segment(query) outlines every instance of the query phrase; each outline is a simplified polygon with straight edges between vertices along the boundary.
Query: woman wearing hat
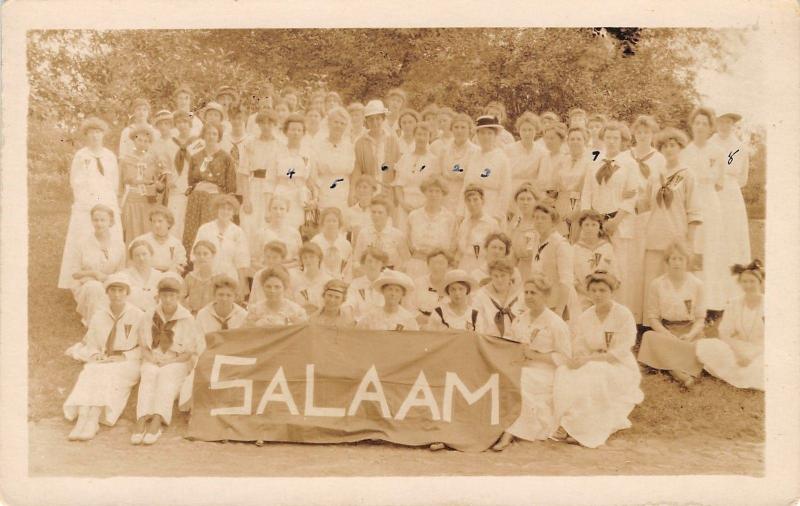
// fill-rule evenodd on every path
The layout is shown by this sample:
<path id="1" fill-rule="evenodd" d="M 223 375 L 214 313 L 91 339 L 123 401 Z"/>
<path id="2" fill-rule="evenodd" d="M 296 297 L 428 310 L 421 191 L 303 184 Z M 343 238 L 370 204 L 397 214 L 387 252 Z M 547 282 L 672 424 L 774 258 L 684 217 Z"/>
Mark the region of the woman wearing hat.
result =
<path id="1" fill-rule="evenodd" d="M 666 273 L 654 279 L 651 283 L 645 303 L 645 323 L 652 329 L 644 333 L 638 356 L 639 361 L 655 369 L 666 370 L 687 389 L 691 387 L 702 370 L 702 364 L 696 359 L 695 346 L 697 341 L 703 337 L 705 322 L 704 290 L 701 282 L 687 271 L 689 260 L 689 253 L 681 243 L 673 243 L 665 248 L 663 260 L 666 265 Z"/>
<path id="2" fill-rule="evenodd" d="M 223 139 L 227 139 L 230 134 L 232 128 L 230 122 L 227 118 L 227 109 L 218 102 L 212 101 L 207 103 L 201 111 L 202 120 L 204 124 L 211 123 L 217 123 L 221 125 L 221 130 L 220 143 Z M 204 137 L 201 130 L 200 138 Z"/>
<path id="3" fill-rule="evenodd" d="M 159 193 L 166 189 L 166 178 L 170 171 L 150 148 L 153 140 L 153 130 L 148 127 L 135 127 L 128 132 L 134 144 L 134 148 L 126 155 L 120 158 L 120 173 L 124 191 L 122 199 L 122 224 L 126 243 L 130 243 L 135 238 L 146 233 L 149 228 L 149 213 L 158 199 Z"/>
<path id="4" fill-rule="evenodd" d="M 424 206 L 413 210 L 407 217 L 407 234 L 411 255 L 411 259 L 407 262 L 405 272 L 414 277 L 422 275 L 427 271 L 426 264 L 428 255 L 434 250 L 444 250 L 450 255 L 455 248 L 455 236 L 456 220 L 452 212 L 443 206 L 443 200 L 447 192 L 447 188 L 442 178 L 436 175 L 432 175 L 422 180 L 420 187 L 424 195 Z"/>
<path id="5" fill-rule="evenodd" d="M 726 155 L 718 145 L 710 142 L 710 137 L 714 130 L 716 115 L 710 108 L 698 107 L 690 114 L 689 123 L 692 133 L 692 142 L 681 152 L 681 161 L 694 176 L 696 197 L 699 204 L 701 222 L 696 235 L 695 251 L 702 254 L 702 270 L 699 276 L 703 282 L 705 301 L 708 312 L 708 320 L 712 321 L 718 318 L 728 298 L 727 255 L 722 242 L 724 224 L 719 194 L 724 190 Z"/>
<path id="6" fill-rule="evenodd" d="M 326 120 L 328 126 L 327 133 L 317 144 L 312 166 L 315 180 L 319 182 L 320 187 L 319 198 L 319 209 L 335 207 L 344 212 L 348 206 L 347 202 L 350 191 L 350 181 L 354 163 L 354 154 L 353 145 L 345 135 L 349 125 L 350 118 L 346 110 L 340 106 L 329 110 Z"/>
<path id="7" fill-rule="evenodd" d="M 192 358 L 196 348 L 197 341 L 202 338 L 201 331 L 188 309 L 179 304 L 183 284 L 181 279 L 176 273 L 167 273 L 158 283 L 158 304 L 143 315 L 138 328 L 138 339 L 142 354 L 141 375 L 137 404 L 137 419 L 131 438 L 131 443 L 149 445 L 155 443 L 161 435 L 163 425 L 169 425 L 172 417 L 173 406 L 183 384 L 192 367 Z"/>
<path id="8" fill-rule="evenodd" d="M 530 441 L 543 440 L 553 437 L 559 427 L 559 423 L 554 404 L 553 389 L 557 368 L 567 362 L 572 356 L 570 332 L 565 322 L 547 307 L 547 300 L 550 294 L 551 284 L 542 274 L 534 274 L 524 282 L 523 289 L 526 310 L 513 322 L 511 339 L 521 342 L 526 360 L 521 372 L 520 386 L 522 399 L 521 415 L 504 433 L 500 440 L 492 449 L 499 452 L 511 443 L 514 436 Z"/>
<path id="9" fill-rule="evenodd" d="M 282 267 L 266 268 L 254 282 L 261 285 L 265 298 L 259 302 L 248 304 L 247 326 L 279 326 L 299 324 L 307 321 L 308 317 L 306 311 L 299 305 L 291 300 L 288 296 L 290 292 L 290 274 Z"/>
<path id="10" fill-rule="evenodd" d="M 220 143 L 223 131 L 219 123 L 211 122 L 205 122 L 202 137 L 205 144 L 204 149 L 191 157 L 190 161 L 188 179 L 188 196 L 183 241 L 188 250 L 194 242 L 198 228 L 216 217 L 216 210 L 212 206 L 215 195 L 235 193 L 236 187 L 236 169 L 234 161 L 229 154 L 222 149 Z"/>
<path id="11" fill-rule="evenodd" d="M 167 205 L 175 219 L 175 224 L 171 230 L 174 236 L 181 240 L 183 239 L 187 203 L 188 177 L 190 166 L 191 158 L 205 147 L 204 141 L 193 134 L 192 117 L 182 111 L 174 114 L 174 122 L 176 126 L 175 134 L 170 140 L 177 146 L 171 166 L 172 170 L 168 185 L 169 195 Z M 202 130 L 202 122 L 198 133 Z"/>
<path id="12" fill-rule="evenodd" d="M 440 154 L 438 164 L 440 172 L 446 183 L 448 190 L 445 200 L 445 206 L 455 212 L 463 208 L 462 200 L 464 188 L 465 171 L 469 158 L 479 149 L 470 139 L 473 122 L 468 115 L 462 113 L 454 116 L 451 125 L 451 129 L 453 137 L 451 142 L 444 146 Z"/>
<path id="13" fill-rule="evenodd" d="M 554 404 L 561 428 L 553 436 L 591 448 L 595 448 L 605 443 L 615 431 L 632 427 L 628 416 L 636 405 L 642 402 L 644 395 L 640 388 L 641 375 L 632 349 L 636 340 L 636 325 L 632 314 L 627 308 L 613 300 L 613 293 L 620 283 L 613 275 L 598 270 L 586 279 L 587 290 L 594 304 L 577 318 L 571 343 L 572 357 L 562 366 L 558 368 L 554 384 Z"/>
<path id="14" fill-rule="evenodd" d="M 243 208 L 240 214 L 240 223 L 248 239 L 248 243 L 255 247 L 258 233 L 263 226 L 265 221 L 268 202 L 265 194 L 267 173 L 277 170 L 277 159 L 280 148 L 280 143 L 274 136 L 274 132 L 277 122 L 277 115 L 272 111 L 260 112 L 256 115 L 255 122 L 258 129 L 258 136 L 249 141 L 245 146 L 244 170 L 248 175 L 247 191 L 243 191 Z"/>
<path id="15" fill-rule="evenodd" d="M 118 152 L 118 158 L 121 160 L 135 150 L 134 141 L 130 134 L 134 129 L 148 129 L 152 132 L 151 139 L 154 140 L 160 137 L 158 133 L 149 123 L 148 120 L 151 109 L 148 101 L 143 98 L 138 98 L 133 101 L 132 107 L 133 111 L 131 118 L 132 124 L 124 128 L 121 133 Z"/>
<path id="16" fill-rule="evenodd" d="M 189 118 L 190 123 L 189 132 L 192 137 L 199 137 L 201 134 L 203 123 L 197 115 L 192 112 L 192 101 L 194 94 L 190 87 L 181 84 L 174 93 L 174 98 L 176 109 L 173 114 L 177 116 L 178 114 L 185 115 Z M 172 137 L 178 136 L 178 131 L 173 129 Z M 176 128 L 177 130 L 177 117 L 176 119 Z"/>
<path id="17" fill-rule="evenodd" d="M 764 366 L 763 362 L 765 322 L 764 317 L 764 267 L 758 259 L 746 265 L 736 264 L 730 269 L 738 282 L 744 295 L 729 302 L 723 314 L 718 330 L 719 339 L 701 339 L 696 346 L 698 359 L 702 362 L 706 371 L 736 387 L 764 390 Z"/>
<path id="18" fill-rule="evenodd" d="M 519 316 L 524 309 L 519 290 L 519 284 L 515 287 L 512 281 L 515 270 L 512 264 L 507 259 L 498 259 L 490 262 L 488 266 L 490 278 L 488 283 L 477 292 L 473 300 L 474 307 L 480 311 L 487 323 L 486 334 L 499 337 L 507 337 L 511 335 L 511 327 L 515 318 Z"/>
<path id="19" fill-rule="evenodd" d="M 501 230 L 500 224 L 495 217 L 487 215 L 484 211 L 484 190 L 478 185 L 468 185 L 463 192 L 463 199 L 466 212 L 456 229 L 456 257 L 458 268 L 470 272 L 479 268 L 486 255 L 483 247 L 488 236 Z"/>
<path id="20" fill-rule="evenodd" d="M 588 275 L 599 270 L 609 272 L 615 275 L 618 269 L 613 250 L 603 231 L 603 217 L 596 212 L 591 210 L 581 212 L 575 222 L 576 227 L 579 231 L 577 240 L 573 246 L 573 269 L 575 282 L 574 284 L 578 299 L 577 310 L 581 313 L 590 307 L 592 303 L 585 285 L 585 280 Z"/>
<path id="21" fill-rule="evenodd" d="M 415 315 L 401 305 L 405 296 L 410 296 L 414 289 L 413 281 L 405 273 L 388 269 L 382 272 L 372 286 L 383 295 L 384 303 L 382 307 L 374 308 L 358 321 L 357 328 L 368 330 L 393 330 L 397 331 L 408 330 L 420 330 Z"/>
<path id="22" fill-rule="evenodd" d="M 548 299 L 548 307 L 565 320 L 571 320 L 579 314 L 577 296 L 574 286 L 573 255 L 572 247 L 569 243 L 556 229 L 559 217 L 554 207 L 546 202 L 535 205 L 534 212 L 534 222 L 538 237 L 538 243 L 532 259 L 531 272 L 537 272 L 543 274 L 548 280 L 553 288 Z"/>
<path id="23" fill-rule="evenodd" d="M 741 190 L 747 183 L 749 171 L 749 160 L 750 156 L 748 144 L 743 142 L 734 131 L 734 125 L 741 120 L 741 115 L 734 113 L 726 113 L 717 118 L 717 131 L 708 141 L 717 145 L 726 157 L 724 165 L 724 181 L 722 189 L 719 193 L 722 221 L 721 236 L 722 250 L 727 254 L 727 261 L 722 265 L 745 264 L 750 260 L 751 256 L 748 216 Z M 727 293 L 731 295 L 740 292 L 733 278 L 729 278 Z"/>
<path id="24" fill-rule="evenodd" d="M 512 134 L 505 129 L 504 125 L 507 120 L 507 113 L 505 105 L 501 102 L 497 101 L 491 101 L 484 107 L 484 115 L 496 117 L 501 128 L 499 129 L 496 141 L 499 148 L 514 142 L 514 138 Z"/>
<path id="25" fill-rule="evenodd" d="M 91 221 L 94 229 L 94 233 L 85 237 L 79 246 L 74 256 L 75 264 L 69 268 L 72 279 L 70 287 L 77 303 L 77 310 L 85 327 L 88 325 L 93 314 L 108 301 L 103 288 L 103 283 L 107 277 L 121 269 L 124 265 L 125 253 L 125 246 L 121 239 L 114 236 L 110 229 L 114 222 L 114 210 L 99 203 L 90 210 Z"/>
<path id="26" fill-rule="evenodd" d="M 68 436 L 69 440 L 89 440 L 95 436 L 101 423 L 112 427 L 126 406 L 131 390 L 139 380 L 140 370 L 140 351 L 137 347 L 138 326 L 144 312 L 126 300 L 131 288 L 126 275 L 116 272 L 105 279 L 104 286 L 109 302 L 93 314 L 83 341 L 67 349 L 68 356 L 85 363 L 70 394 L 63 405 L 64 416 L 69 420 L 77 419 L 75 426 Z"/>
<path id="27" fill-rule="evenodd" d="M 514 214 L 506 226 L 511 240 L 512 251 L 522 278 L 526 279 L 530 273 L 534 250 L 538 241 L 538 234 L 534 222 L 534 212 L 536 200 L 536 191 L 531 183 L 524 183 L 516 189 L 514 196 Z"/>
<path id="28" fill-rule="evenodd" d="M 213 271 L 215 275 L 224 274 L 238 280 L 240 286 L 239 301 L 243 299 L 246 294 L 246 278 L 250 264 L 250 252 L 246 237 L 242 229 L 233 222 L 233 217 L 239 207 L 238 200 L 231 194 L 217 194 L 212 202 L 212 209 L 216 215 L 216 219 L 200 226 L 196 236 L 196 242 L 203 240 L 210 242 L 216 247 L 217 252 L 214 259 L 214 266 Z"/>
<path id="29" fill-rule="evenodd" d="M 327 326 L 332 326 L 340 328 L 354 328 L 356 324 L 350 307 L 342 304 L 345 302 L 348 289 L 348 285 L 343 281 L 335 279 L 330 279 L 324 286 L 322 290 L 322 307 L 313 314 L 309 319 L 310 323 Z"/>
<path id="30" fill-rule="evenodd" d="M 465 185 L 475 184 L 483 188 L 485 195 L 486 208 L 487 214 L 495 217 L 502 222 L 505 222 L 511 199 L 511 171 L 508 159 L 503 150 L 497 147 L 496 141 L 500 126 L 496 117 L 492 116 L 480 116 L 476 122 L 477 137 L 479 148 L 469 159 L 465 168 Z"/>
<path id="31" fill-rule="evenodd" d="M 198 311 L 195 319 L 200 331 L 197 335 L 198 339 L 196 343 L 192 359 L 192 369 L 184 381 L 179 396 L 178 406 L 181 411 L 190 411 L 193 383 L 195 373 L 194 368 L 200 355 L 205 351 L 207 346 L 205 337 L 207 333 L 236 329 L 242 327 L 246 321 L 247 311 L 235 302 L 238 291 L 238 284 L 235 279 L 225 275 L 217 275 L 212 278 L 212 294 L 213 300 Z"/>
<path id="32" fill-rule="evenodd" d="M 298 228 L 306 222 L 306 212 L 316 206 L 318 189 L 311 168 L 311 154 L 302 147 L 301 143 L 305 130 L 305 123 L 300 115 L 292 114 L 283 125 L 283 131 L 287 138 L 287 145 L 278 148 L 276 170 L 267 173 L 265 195 L 268 200 L 277 195 L 289 200 L 290 205 L 286 219 L 288 224 L 294 228 Z"/>
<path id="33" fill-rule="evenodd" d="M 515 126 L 520 137 L 520 141 L 505 144 L 503 148 L 509 160 L 512 176 L 512 188 L 518 188 L 525 183 L 529 184 L 535 178 L 541 158 L 545 155 L 545 151 L 535 144 L 535 139 L 541 127 L 538 116 L 529 111 L 524 111 L 517 120 Z"/>
<path id="34" fill-rule="evenodd" d="M 150 232 L 137 237 L 133 241 L 144 241 L 150 244 L 153 250 L 152 266 L 163 272 L 170 270 L 181 274 L 186 267 L 187 259 L 186 251 L 181 241 L 170 233 L 170 229 L 174 226 L 175 220 L 169 209 L 160 205 L 154 205 L 149 213 Z"/>
<path id="35" fill-rule="evenodd" d="M 370 175 L 380 182 L 386 184 L 386 193 L 390 190 L 388 185 L 393 177 L 393 168 L 400 156 L 398 141 L 395 135 L 389 135 L 384 127 L 386 115 L 388 111 L 381 100 L 370 100 L 364 110 L 364 114 L 367 132 L 356 140 L 354 145 L 355 157 L 353 176 L 355 178 L 365 175 Z"/>
<path id="36" fill-rule="evenodd" d="M 80 249 L 85 239 L 95 231 L 91 214 L 91 210 L 100 203 L 111 211 L 110 233 L 114 241 L 123 242 L 123 232 L 120 224 L 118 196 L 119 186 L 119 173 L 116 156 L 103 146 L 103 138 L 109 127 L 105 122 L 95 117 L 90 117 L 81 124 L 79 134 L 86 145 L 75 153 L 70 170 L 70 185 L 72 189 L 73 199 L 59 276 L 58 287 L 62 289 L 71 289 L 74 285 L 73 275 L 80 265 Z"/>
<path id="37" fill-rule="evenodd" d="M 301 305 L 309 315 L 315 313 L 322 305 L 323 287 L 332 277 L 321 269 L 323 253 L 318 244 L 311 242 L 305 242 L 299 251 L 300 265 L 298 269 L 291 271 L 290 283 L 292 288 L 292 300 Z"/>
<path id="38" fill-rule="evenodd" d="M 128 301 L 146 312 L 151 309 L 157 304 L 157 286 L 164 274 L 152 267 L 153 248 L 147 241 L 133 241 L 128 247 L 128 267 L 123 271 L 128 277 L 130 285 L 130 292 Z"/>
<path id="39" fill-rule="evenodd" d="M 430 330 L 440 331 L 445 330 L 465 330 L 485 334 L 487 325 L 484 316 L 481 312 L 470 305 L 469 300 L 470 294 L 478 287 L 475 281 L 465 270 L 450 270 L 445 275 L 443 283 L 443 290 L 446 297 L 433 309 L 426 328 Z"/>

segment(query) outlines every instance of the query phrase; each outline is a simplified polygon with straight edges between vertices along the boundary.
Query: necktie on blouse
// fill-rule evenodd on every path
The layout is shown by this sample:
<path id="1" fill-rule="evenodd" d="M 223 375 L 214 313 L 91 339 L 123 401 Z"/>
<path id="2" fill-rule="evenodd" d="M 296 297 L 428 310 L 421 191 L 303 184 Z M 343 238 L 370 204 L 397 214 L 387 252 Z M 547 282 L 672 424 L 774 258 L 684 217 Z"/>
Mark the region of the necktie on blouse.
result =
<path id="1" fill-rule="evenodd" d="M 609 180 L 613 175 L 618 167 L 612 160 L 608 159 L 604 159 L 603 164 L 596 174 L 596 179 L 599 184 L 603 184 Z"/>
<path id="2" fill-rule="evenodd" d="M 174 327 L 177 322 L 175 319 L 165 323 L 158 312 L 154 312 L 152 330 L 152 348 L 155 349 L 160 347 L 162 351 L 167 351 L 173 342 L 174 336 Z"/>
<path id="3" fill-rule="evenodd" d="M 95 156 L 96 163 L 97 169 L 101 175 L 104 175 L 105 170 L 102 161 L 101 156 Z"/>
<path id="4" fill-rule="evenodd" d="M 229 328 L 228 322 L 233 317 L 229 315 L 227 318 L 222 318 L 215 314 L 211 314 L 220 325 L 220 330 L 228 330 Z"/>
<path id="5" fill-rule="evenodd" d="M 638 165 L 641 173 L 646 180 L 650 177 L 651 171 L 649 165 L 645 163 L 648 159 L 652 157 L 655 151 L 650 152 L 649 154 L 641 158 L 636 158 L 631 149 L 631 155 L 634 159 Z"/>
<path id="6" fill-rule="evenodd" d="M 109 356 L 113 350 L 113 346 L 116 335 L 117 326 L 119 322 L 123 317 L 125 313 L 124 314 L 124 310 L 117 318 L 112 316 L 113 322 L 105 343 L 104 349 L 105 355 Z"/>
<path id="7" fill-rule="evenodd" d="M 494 322 L 500 332 L 501 336 L 505 335 L 505 316 L 507 316 L 512 323 L 515 317 L 511 311 L 511 307 L 517 300 L 516 296 L 506 307 L 503 307 L 494 300 L 494 299 L 489 296 L 490 300 L 497 310 L 496 314 L 494 316 Z"/>
<path id="8" fill-rule="evenodd" d="M 540 259 L 540 256 L 543 250 L 549 243 L 548 241 L 545 242 L 539 246 L 537 252 L 535 256 L 535 261 L 537 261 L 537 263 Z"/>
<path id="9" fill-rule="evenodd" d="M 662 184 L 656 196 L 656 199 L 659 206 L 669 209 L 674 199 L 674 193 L 670 186 L 674 183 L 678 183 L 682 178 L 681 173 L 686 169 L 682 169 L 677 172 L 665 180 L 662 179 Z"/>
<path id="10" fill-rule="evenodd" d="M 175 169 L 179 175 L 181 174 L 186 162 L 188 155 L 188 146 L 191 141 L 191 138 L 186 144 L 182 144 L 177 138 L 173 137 L 172 140 L 178 147 L 174 160 Z"/>

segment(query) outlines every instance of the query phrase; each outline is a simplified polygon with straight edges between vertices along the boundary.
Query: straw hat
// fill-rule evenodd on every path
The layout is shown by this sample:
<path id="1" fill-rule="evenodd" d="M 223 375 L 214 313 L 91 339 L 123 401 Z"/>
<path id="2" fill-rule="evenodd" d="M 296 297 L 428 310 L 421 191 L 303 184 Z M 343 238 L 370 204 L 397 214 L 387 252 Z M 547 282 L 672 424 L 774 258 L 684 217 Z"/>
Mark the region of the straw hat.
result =
<path id="1" fill-rule="evenodd" d="M 389 269 L 382 271 L 378 278 L 373 283 L 373 288 L 378 291 L 382 290 L 384 286 L 391 285 L 401 286 L 407 294 L 413 291 L 415 287 L 411 278 L 404 273 Z"/>
<path id="2" fill-rule="evenodd" d="M 731 120 L 735 123 L 739 122 L 742 118 L 742 116 L 741 115 L 736 113 L 728 112 L 718 116 L 718 119 L 727 118 Z"/>
<path id="3" fill-rule="evenodd" d="M 131 284 L 129 277 L 123 272 L 117 272 L 108 276 L 104 282 L 104 289 L 107 290 L 112 286 L 123 286 L 129 290 L 130 292 Z"/>
<path id="4" fill-rule="evenodd" d="M 216 102 L 212 101 L 212 102 L 207 103 L 203 110 L 203 118 L 205 118 L 206 113 L 210 110 L 214 110 L 218 112 L 220 115 L 224 117 L 224 109 L 222 105 Z"/>
<path id="5" fill-rule="evenodd" d="M 173 113 L 168 110 L 163 109 L 158 111 L 153 118 L 153 124 L 156 125 L 161 121 L 173 121 L 174 119 Z"/>
<path id="6" fill-rule="evenodd" d="M 444 289 L 445 293 L 448 293 L 448 288 L 452 283 L 461 282 L 467 284 L 468 288 L 468 293 L 470 293 L 476 288 L 477 284 L 475 280 L 465 271 L 460 269 L 454 269 L 456 270 L 451 270 L 446 273 L 444 279 Z"/>
<path id="7" fill-rule="evenodd" d="M 389 112 L 385 106 L 382 100 L 376 99 L 368 102 L 364 109 L 364 117 L 368 117 L 373 115 L 386 114 Z"/>
<path id="8" fill-rule="evenodd" d="M 234 102 L 238 100 L 238 94 L 236 90 L 231 86 L 224 85 L 220 87 L 214 97 L 218 98 L 223 95 L 227 95 L 231 96 Z"/>

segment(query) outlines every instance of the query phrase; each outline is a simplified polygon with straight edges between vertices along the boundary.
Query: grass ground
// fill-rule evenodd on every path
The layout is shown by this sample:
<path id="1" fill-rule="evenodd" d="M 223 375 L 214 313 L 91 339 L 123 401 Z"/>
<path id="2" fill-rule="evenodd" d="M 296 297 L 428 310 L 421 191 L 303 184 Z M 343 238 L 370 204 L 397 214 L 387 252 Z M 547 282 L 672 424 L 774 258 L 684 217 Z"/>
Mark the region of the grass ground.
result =
<path id="1" fill-rule="evenodd" d="M 104 428 L 93 442 L 82 444 L 65 441 L 71 427 L 63 418 L 61 407 L 80 371 L 80 365 L 62 352 L 83 335 L 71 293 L 56 288 L 58 273 L 69 214 L 70 191 L 64 178 L 38 175 L 29 182 L 29 224 L 29 409 L 30 473 L 41 475 L 146 475 L 152 473 L 152 454 L 157 451 L 169 452 L 170 458 L 159 471 L 160 476 L 200 475 L 235 476 L 425 475 L 608 474 L 763 474 L 764 396 L 761 392 L 739 390 L 706 375 L 693 391 L 684 393 L 664 374 L 645 374 L 642 385 L 646 400 L 631 413 L 632 428 L 614 435 L 604 447 L 594 450 L 549 442 L 515 444 L 501 454 L 444 452 L 437 453 L 387 444 L 323 445 L 278 444 L 257 448 L 253 445 L 188 442 L 181 437 L 187 419 L 180 415 L 156 447 L 145 449 L 131 447 L 127 441 L 134 410 L 135 394 L 117 426 L 110 430 Z M 764 221 L 754 221 L 750 223 L 754 256 L 764 258 Z"/>

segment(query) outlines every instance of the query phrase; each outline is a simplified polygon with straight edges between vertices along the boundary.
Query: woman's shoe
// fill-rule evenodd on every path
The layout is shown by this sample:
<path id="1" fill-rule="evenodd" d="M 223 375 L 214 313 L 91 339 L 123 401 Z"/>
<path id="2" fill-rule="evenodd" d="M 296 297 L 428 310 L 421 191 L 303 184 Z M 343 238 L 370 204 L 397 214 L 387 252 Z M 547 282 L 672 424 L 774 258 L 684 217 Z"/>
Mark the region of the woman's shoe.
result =
<path id="1" fill-rule="evenodd" d="M 152 445 L 158 440 L 162 433 L 162 429 L 159 428 L 157 432 L 155 433 L 148 432 L 144 434 L 143 440 L 143 444 L 148 445 Z"/>
<path id="2" fill-rule="evenodd" d="M 75 425 L 71 432 L 69 433 L 68 438 L 69 441 L 76 441 L 80 440 L 80 435 L 82 434 L 84 425 L 85 425 L 85 420 L 78 420 Z"/>
<path id="3" fill-rule="evenodd" d="M 493 446 L 491 448 L 493 451 L 498 452 L 502 451 L 510 445 L 513 439 L 512 435 L 508 433 L 504 433 L 500 440 Z"/>
<path id="4" fill-rule="evenodd" d="M 131 444 L 136 445 L 142 444 L 145 434 L 144 432 L 138 432 L 133 434 L 132 433 L 130 440 Z"/>
<path id="5" fill-rule="evenodd" d="M 438 443 L 432 443 L 428 448 L 432 451 L 437 451 L 445 449 L 445 445 L 440 442 L 436 442 Z"/>

